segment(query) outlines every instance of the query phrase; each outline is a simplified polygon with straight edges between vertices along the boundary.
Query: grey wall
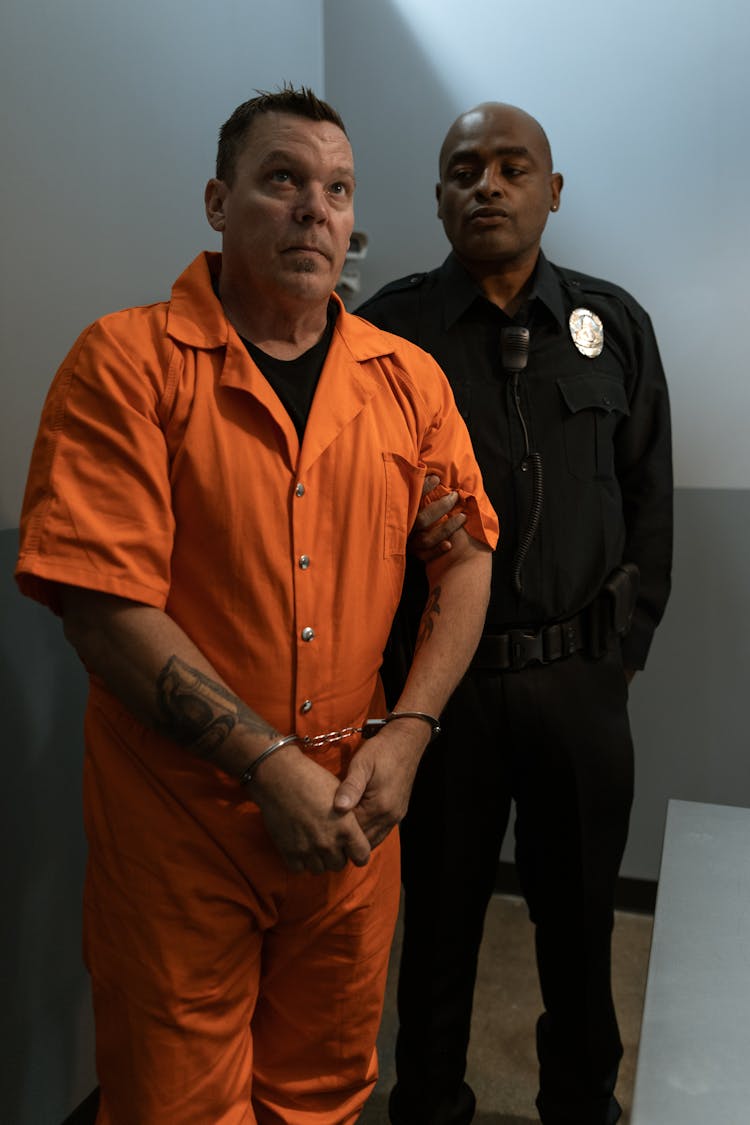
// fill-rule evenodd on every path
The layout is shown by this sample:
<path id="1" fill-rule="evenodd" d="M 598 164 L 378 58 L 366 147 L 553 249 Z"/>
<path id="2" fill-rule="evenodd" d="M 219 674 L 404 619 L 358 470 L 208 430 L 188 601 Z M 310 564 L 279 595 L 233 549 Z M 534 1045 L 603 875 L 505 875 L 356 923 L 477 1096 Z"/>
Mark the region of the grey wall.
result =
<path id="1" fill-rule="evenodd" d="M 750 559 L 750 490 L 741 489 L 678 489 L 675 498 L 675 567 L 673 591 L 667 614 L 655 641 L 647 669 L 631 685 L 631 718 L 636 748 L 636 790 L 629 841 L 623 866 L 625 876 L 657 879 L 668 798 L 750 807 L 750 743 L 747 732 L 747 671 L 750 666 L 750 590 L 748 586 L 748 563 Z"/>
<path id="2" fill-rule="evenodd" d="M 216 0 L 210 4 L 191 0 L 4 0 L 0 56 L 0 103 L 6 108 L 1 126 L 3 250 L 6 266 L 0 279 L 0 359 L 4 409 L 0 414 L 0 527 L 16 526 L 29 451 L 50 377 L 81 330 L 101 313 L 163 298 L 179 273 L 200 250 L 220 246 L 203 215 L 203 188 L 213 172 L 218 128 L 232 110 L 258 88 L 274 88 L 285 79 L 323 89 L 323 26 L 321 0 Z"/>
<path id="3" fill-rule="evenodd" d="M 203 186 L 212 173 L 218 127 L 257 88 L 274 88 L 286 78 L 323 92 L 323 10 L 319 0 L 212 0 L 128 0 L 5 0 L 0 48 L 0 138 L 4 268 L 0 282 L 0 527 L 0 618 L 0 690 L 4 701 L 3 782 L 0 793 L 3 854 L 2 927 L 3 1002 L 0 1012 L 0 1118 L 15 1125 L 55 1125 L 95 1085 L 88 986 L 81 961 L 79 919 L 84 850 L 80 802 L 81 724 L 85 680 L 53 617 L 17 594 L 12 580 L 22 488 L 41 405 L 53 372 L 82 328 L 104 311 L 167 297 L 172 281 L 199 250 L 219 246 L 202 213 Z"/>
<path id="4" fill-rule="evenodd" d="M 750 272 L 750 226 L 743 194 L 750 170 L 745 121 L 750 97 L 750 10 L 739 0 L 616 0 L 610 4 L 581 0 L 574 7 L 538 0 L 520 6 L 503 0 L 475 0 L 470 8 L 441 0 L 325 0 L 326 92 L 344 110 L 358 163 L 358 226 L 370 234 L 368 257 L 362 266 L 363 298 L 390 279 L 439 264 L 449 249 L 434 210 L 437 153 L 447 127 L 459 112 L 485 99 L 518 103 L 538 117 L 549 133 L 557 168 L 566 175 L 561 210 L 549 222 L 544 245 L 551 259 L 618 282 L 632 291 L 653 315 L 670 384 L 674 419 L 677 493 L 674 592 L 645 673 L 636 677 L 630 696 L 637 757 L 636 801 L 623 875 L 656 879 L 668 796 L 750 806 L 749 742 L 743 706 L 743 676 L 750 663 L 750 447 L 745 434 L 750 407 L 745 341 Z"/>
<path id="5" fill-rule="evenodd" d="M 3 924 L 0 933 L 0 963 L 3 967 L 3 1004 L 0 1010 L 0 1103 L 3 1120 L 21 1125 L 54 1125 L 94 1083 L 89 986 L 81 961 L 80 903 L 85 854 L 80 795 L 82 750 L 81 726 L 86 687 L 83 670 L 62 637 L 59 622 L 42 608 L 19 597 L 12 578 L 18 540 L 17 531 L 0 531 L 0 681 L 4 703 L 3 775 L 0 824 L 0 848 L 3 856 L 1 893 Z"/>

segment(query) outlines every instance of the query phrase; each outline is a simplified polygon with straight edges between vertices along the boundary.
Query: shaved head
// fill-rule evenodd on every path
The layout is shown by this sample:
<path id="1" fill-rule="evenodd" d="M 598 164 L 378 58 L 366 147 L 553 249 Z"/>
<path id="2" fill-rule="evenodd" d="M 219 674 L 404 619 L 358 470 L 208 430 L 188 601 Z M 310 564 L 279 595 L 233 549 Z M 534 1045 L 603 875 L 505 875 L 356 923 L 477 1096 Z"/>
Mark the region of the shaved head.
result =
<path id="1" fill-rule="evenodd" d="M 553 167 L 551 148 L 545 131 L 535 118 L 520 108 L 506 103 L 494 102 L 484 102 L 461 114 L 453 123 L 447 133 L 440 151 L 439 160 L 439 175 L 443 178 L 446 160 L 460 142 L 463 137 L 501 123 L 514 124 L 524 127 L 526 133 L 536 137 L 540 155 L 546 158 L 547 170 L 551 172 Z"/>

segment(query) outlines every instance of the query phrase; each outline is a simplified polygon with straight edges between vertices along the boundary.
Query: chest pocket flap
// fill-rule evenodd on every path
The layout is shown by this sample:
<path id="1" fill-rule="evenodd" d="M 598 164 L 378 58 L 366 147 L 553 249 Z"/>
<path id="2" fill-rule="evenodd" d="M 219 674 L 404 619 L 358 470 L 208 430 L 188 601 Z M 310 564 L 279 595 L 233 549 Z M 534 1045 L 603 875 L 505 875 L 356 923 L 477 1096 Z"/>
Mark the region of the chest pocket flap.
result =
<path id="1" fill-rule="evenodd" d="M 567 412 L 563 425 L 566 454 L 569 469 L 574 477 L 585 480 L 598 479 L 610 479 L 614 474 L 614 436 L 619 421 L 630 413 L 624 386 L 618 376 L 602 371 L 597 371 L 562 377 L 557 381 Z"/>
<path id="2" fill-rule="evenodd" d="M 582 375 L 577 375 L 558 379 L 558 385 L 564 400 L 571 413 L 575 414 L 582 410 L 597 409 L 608 413 L 617 412 L 624 415 L 630 415 L 629 407 L 624 387 L 618 377 L 604 372 L 593 373 Z"/>

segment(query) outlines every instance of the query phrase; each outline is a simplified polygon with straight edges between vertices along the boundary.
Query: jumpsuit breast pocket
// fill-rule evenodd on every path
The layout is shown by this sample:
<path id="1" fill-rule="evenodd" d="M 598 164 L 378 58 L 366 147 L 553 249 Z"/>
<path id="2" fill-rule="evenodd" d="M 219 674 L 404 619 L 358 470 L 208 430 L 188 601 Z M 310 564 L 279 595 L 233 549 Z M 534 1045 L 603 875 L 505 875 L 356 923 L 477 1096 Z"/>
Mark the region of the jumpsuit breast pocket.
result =
<path id="1" fill-rule="evenodd" d="M 385 558 L 406 554 L 406 542 L 419 509 L 422 487 L 426 473 L 424 465 L 416 465 L 396 452 L 382 452 L 385 477 L 385 505 L 383 554 Z"/>
<path id="2" fill-rule="evenodd" d="M 563 426 L 566 457 L 570 473 L 579 480 L 610 479 L 614 476 L 614 438 L 617 425 L 623 417 L 629 415 L 629 406 L 621 378 L 615 373 L 596 371 L 558 378 L 557 384 L 563 400 Z"/>

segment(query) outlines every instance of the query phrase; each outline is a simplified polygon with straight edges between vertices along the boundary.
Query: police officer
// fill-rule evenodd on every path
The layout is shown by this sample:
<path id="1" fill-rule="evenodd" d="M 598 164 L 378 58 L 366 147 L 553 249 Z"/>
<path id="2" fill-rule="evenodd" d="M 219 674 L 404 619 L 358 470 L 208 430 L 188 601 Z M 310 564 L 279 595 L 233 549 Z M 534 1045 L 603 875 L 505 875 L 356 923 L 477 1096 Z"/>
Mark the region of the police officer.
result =
<path id="1" fill-rule="evenodd" d="M 622 1113 L 613 1093 L 622 1049 L 611 991 L 610 959 L 616 879 L 627 836 L 633 781 L 633 753 L 627 711 L 628 682 L 643 665 L 670 587 L 672 482 L 668 392 L 649 316 L 626 291 L 608 282 L 551 264 L 539 247 L 549 213 L 559 209 L 563 179 L 553 168 L 548 139 L 537 121 L 515 106 L 488 102 L 462 114 L 450 128 L 439 155 L 438 214 L 453 249 L 441 267 L 389 284 L 358 310 L 362 316 L 425 347 L 443 366 L 468 425 L 489 495 L 501 519 L 501 534 L 484 632 L 473 664 L 444 716 L 443 733 L 422 761 L 402 833 L 405 927 L 398 996 L 397 1082 L 389 1103 L 393 1125 L 461 1125 L 472 1120 L 476 1099 L 464 1079 L 478 951 L 512 799 L 516 803 L 515 852 L 519 880 L 535 927 L 536 953 L 544 1009 L 536 1027 L 541 1082 L 536 1105 L 545 1125 L 612 1125 Z M 426 505 L 413 541 L 420 558 L 450 549 L 450 535 L 465 517 L 450 515 L 451 496 Z"/>

